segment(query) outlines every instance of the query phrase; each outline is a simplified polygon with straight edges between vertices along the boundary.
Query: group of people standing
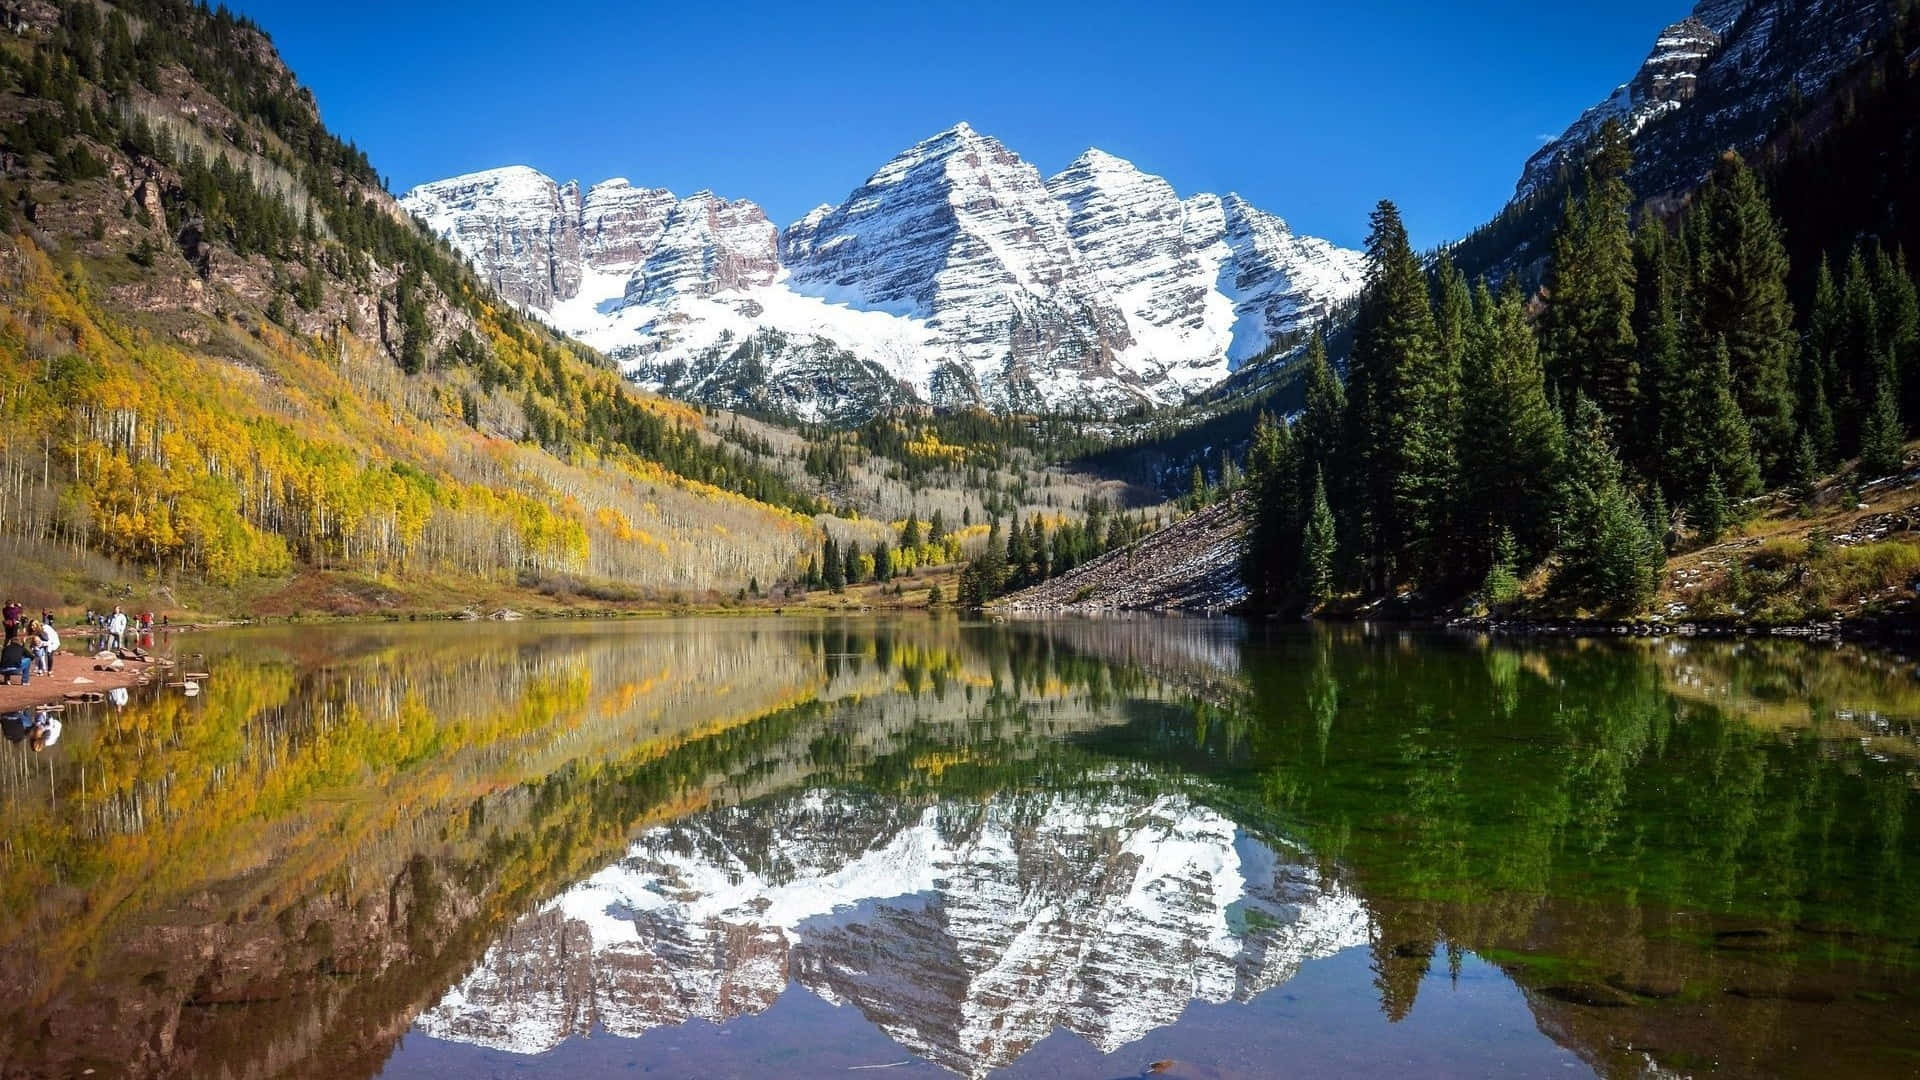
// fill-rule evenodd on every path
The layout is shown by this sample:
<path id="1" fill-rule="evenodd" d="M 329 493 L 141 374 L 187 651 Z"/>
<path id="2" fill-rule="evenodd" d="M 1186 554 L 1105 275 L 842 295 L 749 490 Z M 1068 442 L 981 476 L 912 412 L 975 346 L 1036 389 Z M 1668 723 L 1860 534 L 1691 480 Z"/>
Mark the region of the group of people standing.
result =
<path id="1" fill-rule="evenodd" d="M 105 647 L 117 650 L 128 646 L 128 631 L 136 626 L 143 644 L 151 644 L 150 637 L 156 625 L 166 625 L 166 619 L 163 615 L 157 624 L 153 612 L 144 612 L 139 615 L 136 623 L 120 606 L 116 606 L 110 614 L 100 614 L 88 609 L 85 615 L 87 624 L 99 631 L 106 639 Z"/>
<path id="2" fill-rule="evenodd" d="M 0 620 L 3 624 L 4 644 L 0 644 L 0 686 L 17 676 L 21 685 L 28 685 L 36 668 L 43 674 L 51 674 L 53 656 L 60 649 L 61 641 L 50 611 L 43 611 L 39 619 L 28 621 L 24 607 L 10 599 L 0 611 Z"/>

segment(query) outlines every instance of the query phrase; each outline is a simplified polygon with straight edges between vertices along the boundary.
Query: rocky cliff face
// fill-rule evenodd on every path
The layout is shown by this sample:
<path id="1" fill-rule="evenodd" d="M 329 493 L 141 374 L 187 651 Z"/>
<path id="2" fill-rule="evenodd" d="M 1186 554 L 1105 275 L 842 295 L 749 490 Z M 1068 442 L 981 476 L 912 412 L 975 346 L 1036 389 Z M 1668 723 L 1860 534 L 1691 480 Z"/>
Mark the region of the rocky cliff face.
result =
<path id="1" fill-rule="evenodd" d="M 1091 149 L 1046 183 L 1050 192 L 1068 208 L 1070 231 L 1077 246 L 1126 314 L 1140 347 L 1134 351 L 1143 378 L 1150 387 L 1189 390 L 1210 386 L 1279 337 L 1303 331 L 1359 289 L 1364 269 L 1360 256 L 1317 239 L 1296 236 L 1282 220 L 1234 196 L 1197 195 L 1183 201 L 1164 179 L 1146 174 L 1127 161 Z"/>
<path id="2" fill-rule="evenodd" d="M 1181 795 L 1150 796 L 1118 787 L 1101 795 L 999 796 L 987 802 L 912 806 L 826 791 L 703 815 L 642 834 L 622 861 L 558 897 L 495 945 L 482 963 L 419 1021 L 427 1035 L 535 1053 L 596 1026 L 626 1037 L 693 1018 L 720 1021 L 766 1009 L 792 980 L 835 1003 L 851 1003 L 910 1051 L 972 1077 L 1009 1063 L 1059 1026 L 1110 1052 L 1177 1018 L 1191 1000 L 1240 1001 L 1289 979 L 1303 961 L 1367 942 L 1371 923 L 1355 896 L 1322 883 L 1300 852 L 1277 850 Z"/>
<path id="3" fill-rule="evenodd" d="M 681 296 L 700 297 L 770 284 L 778 272 L 778 233 L 759 206 L 750 202 L 725 200 L 703 190 L 674 206 L 638 273 L 629 278 L 624 296 L 626 304 L 664 303 Z"/>
<path id="4" fill-rule="evenodd" d="M 1790 94 L 1818 95 L 1858 56 L 1862 46 L 1886 28 L 1890 6 L 1878 0 L 1701 0 L 1689 17 L 1663 31 L 1639 71 L 1607 99 L 1589 109 L 1559 137 L 1543 146 L 1526 164 L 1514 198 L 1521 201 L 1545 189 L 1563 168 L 1577 169 L 1591 141 L 1609 119 L 1617 121 L 1633 136 L 1636 162 L 1631 181 L 1642 196 L 1652 196 L 1698 182 L 1722 150 L 1753 148 L 1767 135 Z"/>
<path id="5" fill-rule="evenodd" d="M 1137 379 L 1114 360 L 1134 343 L 1124 316 L 1073 243 L 1064 208 L 1052 198 L 1038 171 L 997 142 L 962 124 L 911 147 L 887 163 L 838 207 L 823 215 L 810 215 L 788 230 L 785 243 L 793 290 L 832 302 L 923 319 L 943 346 L 1003 396 L 1006 404 L 1065 405 L 1068 394 L 1088 389 L 1123 404 Z"/>
<path id="6" fill-rule="evenodd" d="M 868 412 L 905 400 L 1004 407 L 1115 411 L 1207 388 L 1278 337 L 1302 330 L 1360 289 L 1362 256 L 1292 232 L 1283 221 L 1232 196 L 1180 198 L 1169 183 L 1095 149 L 1049 180 L 1001 143 L 961 123 L 898 154 L 841 203 L 820 206 L 778 235 L 758 207 L 701 193 L 686 200 L 612 180 L 586 193 L 520 167 L 422 185 L 402 201 L 455 245 L 509 298 L 614 355 L 637 380 L 685 396 L 738 407 L 769 407 L 815 419 Z M 747 359 L 761 386 L 740 379 Z"/>

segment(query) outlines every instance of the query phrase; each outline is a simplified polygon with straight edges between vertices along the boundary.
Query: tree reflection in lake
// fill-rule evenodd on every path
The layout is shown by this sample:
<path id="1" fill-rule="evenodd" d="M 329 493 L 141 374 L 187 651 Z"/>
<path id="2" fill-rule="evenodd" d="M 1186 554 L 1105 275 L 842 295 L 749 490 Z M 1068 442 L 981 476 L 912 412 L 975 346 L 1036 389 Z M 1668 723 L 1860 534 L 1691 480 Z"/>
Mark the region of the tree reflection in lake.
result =
<path id="1" fill-rule="evenodd" d="M 1920 1059 L 1909 887 L 1920 845 L 1904 823 L 1913 804 L 1920 689 L 1911 672 L 1869 655 L 1777 643 L 1507 643 L 1355 628 L 1267 633 L 1224 623 L 1146 620 L 985 625 L 933 620 L 703 620 L 608 626 L 398 627 L 256 631 L 191 638 L 214 673 L 198 700 L 163 695 L 70 713 L 61 744 L 38 756 L 0 746 L 0 903 L 0 1074 L 397 1076 L 437 1068 L 574 1068 L 594 1031 L 679 1049 L 675 1075 L 703 1075 L 702 1022 L 732 1023 L 735 1046 L 773 1048 L 804 996 L 850 1005 L 798 1026 L 782 1075 L 839 1074 L 861 1038 L 890 1042 L 919 1069 L 1133 1073 L 1160 1049 L 1256 1076 L 1270 1053 L 1337 1072 L 1389 1071 L 1422 1043 L 1436 1064 L 1484 1073 L 1496 1060 L 1558 1070 L 1568 1050 L 1599 1072 L 1906 1073 Z M 1269 989 L 1313 985 L 1328 1029 Z M 1546 1038 L 1508 1032 L 1523 1005 Z"/>

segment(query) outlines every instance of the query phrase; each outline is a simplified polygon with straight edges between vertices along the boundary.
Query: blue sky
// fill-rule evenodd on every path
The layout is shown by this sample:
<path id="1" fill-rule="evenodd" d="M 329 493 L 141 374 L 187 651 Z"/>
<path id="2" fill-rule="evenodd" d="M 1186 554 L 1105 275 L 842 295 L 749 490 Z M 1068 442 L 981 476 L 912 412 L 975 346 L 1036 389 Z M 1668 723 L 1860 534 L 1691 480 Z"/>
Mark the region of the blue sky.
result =
<path id="1" fill-rule="evenodd" d="M 1092 144 L 1168 178 L 1181 193 L 1236 191 L 1306 232 L 1358 246 L 1374 201 L 1393 197 L 1421 247 L 1459 237 L 1503 206 L 1528 154 L 1633 72 L 1663 26 L 1687 14 L 1686 0 L 1613 0 L 1603 5 L 1504 0 L 1432 4 L 1431 0 L 1177 4 L 934 3 L 860 6 L 756 1 L 650 5 L 571 0 L 563 4 L 228 0 L 265 26 L 301 78 L 315 90 L 329 127 L 365 148 L 397 192 L 430 179 L 516 162 L 587 183 L 617 175 L 684 194 L 703 188 L 759 202 L 782 224 L 821 202 L 837 202 L 896 151 L 964 119 L 1051 174 Z"/>

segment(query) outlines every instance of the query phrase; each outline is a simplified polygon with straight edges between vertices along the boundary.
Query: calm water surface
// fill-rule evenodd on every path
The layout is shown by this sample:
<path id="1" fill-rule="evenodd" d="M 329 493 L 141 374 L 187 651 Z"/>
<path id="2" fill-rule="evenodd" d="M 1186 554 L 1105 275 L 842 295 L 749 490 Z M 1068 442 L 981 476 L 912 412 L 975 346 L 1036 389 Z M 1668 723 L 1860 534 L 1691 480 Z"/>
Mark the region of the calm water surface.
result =
<path id="1" fill-rule="evenodd" d="M 210 676 L 198 698 L 170 691 L 72 710 L 54 747 L 0 744 L 0 1075 L 232 1077 L 1127 1077 L 1156 1065 L 1175 1076 L 1910 1076 L 1920 1074 L 1920 740 L 1920 684 L 1910 663 L 1848 650 L 1769 642 L 1503 642 L 1356 628 L 1251 632 L 1235 623 L 1147 620 L 982 625 L 949 620 L 764 620 L 309 629 L 194 635 L 172 643 Z"/>

